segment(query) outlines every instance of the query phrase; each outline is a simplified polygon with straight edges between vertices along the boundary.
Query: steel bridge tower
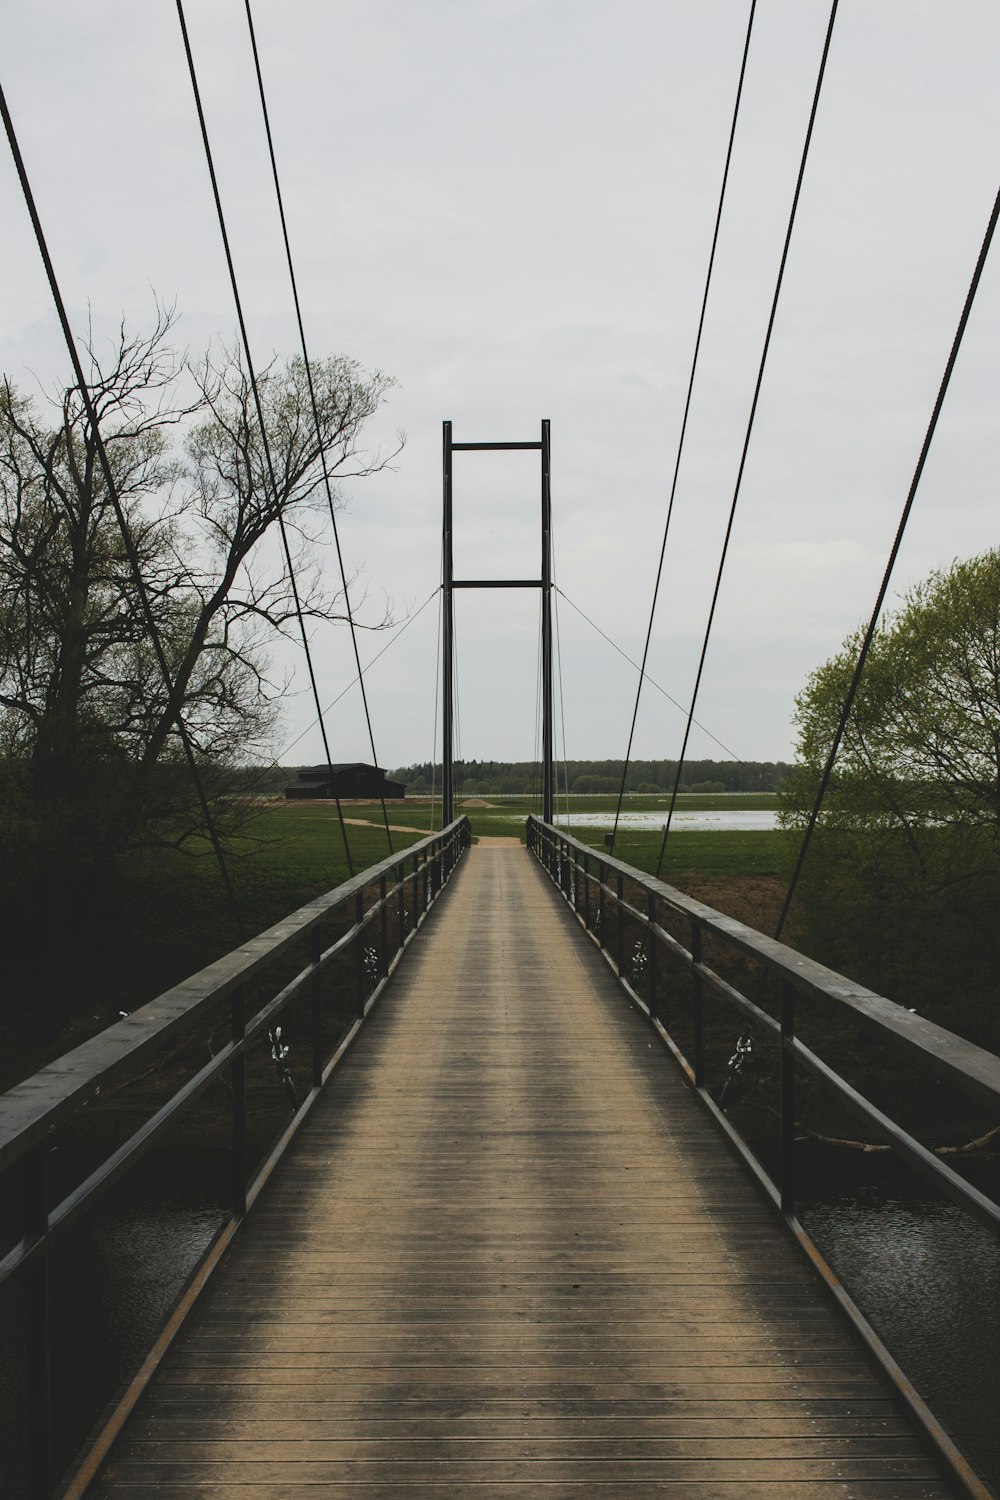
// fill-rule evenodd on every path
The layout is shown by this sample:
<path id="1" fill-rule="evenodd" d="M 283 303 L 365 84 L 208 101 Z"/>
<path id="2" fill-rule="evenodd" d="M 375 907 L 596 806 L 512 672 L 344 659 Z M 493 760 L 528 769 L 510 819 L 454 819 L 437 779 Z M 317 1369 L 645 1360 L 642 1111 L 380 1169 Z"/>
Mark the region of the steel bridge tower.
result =
<path id="1" fill-rule="evenodd" d="M 543 820 L 551 824 L 553 816 L 553 699 L 550 452 L 550 421 L 542 419 L 540 440 L 525 442 L 453 442 L 451 420 L 443 422 L 443 614 L 442 637 L 442 702 L 443 822 L 446 827 L 454 818 L 454 774 L 453 751 L 454 711 L 454 590 L 461 588 L 541 588 Z M 507 451 L 512 450 L 537 450 L 541 457 L 541 566 L 539 578 L 519 579 L 455 579 L 453 564 L 453 454 L 458 451 Z"/>

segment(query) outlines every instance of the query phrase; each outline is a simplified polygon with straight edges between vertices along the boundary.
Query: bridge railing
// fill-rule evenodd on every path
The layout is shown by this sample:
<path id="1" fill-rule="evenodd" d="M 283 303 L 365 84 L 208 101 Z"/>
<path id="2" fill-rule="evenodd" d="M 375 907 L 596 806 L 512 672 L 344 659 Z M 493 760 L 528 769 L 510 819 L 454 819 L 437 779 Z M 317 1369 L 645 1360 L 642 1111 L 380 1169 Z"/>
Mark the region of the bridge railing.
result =
<path id="1" fill-rule="evenodd" d="M 529 816 L 527 842 L 617 974 L 625 991 L 661 1032 L 696 1089 L 706 1090 L 706 1021 L 711 997 L 733 1010 L 758 1038 L 772 1038 L 778 1055 L 780 1145 L 774 1177 L 754 1158 L 751 1164 L 775 1203 L 784 1211 L 792 1211 L 796 1198 L 796 1117 L 795 1068 L 803 1068 L 882 1141 L 950 1198 L 999 1233 L 1000 1208 L 854 1087 L 797 1035 L 796 1020 L 804 1001 L 832 1005 L 902 1058 L 953 1088 L 994 1117 L 1000 1116 L 1000 1060 L 997 1056 L 639 870 L 598 851 L 553 826 Z M 752 998 L 704 960 L 710 939 L 718 950 L 752 962 L 752 973 L 769 977 L 777 995 L 776 1016 L 759 1004 L 760 984 L 744 986 L 758 993 Z M 671 988 L 664 970 L 687 975 L 689 1057 L 665 1023 Z M 690 935 L 686 946 L 665 924 L 666 916 L 682 920 Z M 723 1118 L 714 1098 L 708 1101 Z"/>
<path id="2" fill-rule="evenodd" d="M 615 973 L 631 1001 L 646 1015 L 734 1146 L 824 1277 L 859 1332 L 890 1375 L 906 1403 L 972 1494 L 984 1493 L 972 1472 L 820 1255 L 796 1215 L 800 1123 L 796 1076 L 809 1075 L 840 1108 L 862 1123 L 863 1133 L 890 1148 L 945 1196 L 999 1234 L 1000 1206 L 878 1105 L 798 1035 L 799 1027 L 822 1034 L 815 1017 L 832 1015 L 860 1030 L 892 1067 L 894 1059 L 929 1082 L 949 1085 L 994 1123 L 1000 1114 L 1000 1058 L 664 883 L 576 839 L 560 829 L 529 816 L 526 841 Z M 725 1107 L 727 1094 L 751 1047 L 756 1054 L 768 1048 L 778 1097 L 769 1107 L 778 1140 L 763 1151 L 759 1138 L 750 1143 Z M 726 1025 L 725 1047 L 710 1044 L 709 1020 L 718 1028 L 719 1012 L 736 1013 Z M 734 1051 L 733 1034 L 738 1026 L 741 1034 Z"/>
<path id="3" fill-rule="evenodd" d="M 50 1269 L 61 1242 L 153 1147 L 159 1145 L 214 1084 L 227 1096 L 224 1127 L 229 1158 L 228 1211 L 192 1281 L 177 1303 L 150 1357 L 155 1364 L 211 1266 L 217 1261 L 441 892 L 470 841 L 469 821 L 462 816 L 441 831 L 380 862 L 293 913 L 0 1096 L 0 1205 L 6 1225 L 0 1245 L 0 1291 L 14 1290 L 23 1315 L 20 1365 L 0 1370 L 0 1403 L 16 1387 L 27 1423 L 23 1464 L 11 1468 L 21 1494 L 45 1500 L 113 1391 L 94 1392 L 95 1410 L 70 1422 L 70 1432 L 55 1429 L 51 1410 L 53 1343 L 58 1336 L 50 1295 Z M 166 1075 L 141 1124 L 121 1142 L 53 1189 L 59 1148 L 86 1134 L 109 1094 L 149 1072 Z M 66 1496 L 81 1493 L 149 1376 L 135 1380 L 68 1485 Z M 277 1140 L 251 1141 L 248 1087 L 266 1078 L 271 1103 L 265 1114 L 277 1127 Z M 298 1060 L 308 1053 L 308 1086 L 294 1073 L 287 1052 L 289 1017 Z"/>

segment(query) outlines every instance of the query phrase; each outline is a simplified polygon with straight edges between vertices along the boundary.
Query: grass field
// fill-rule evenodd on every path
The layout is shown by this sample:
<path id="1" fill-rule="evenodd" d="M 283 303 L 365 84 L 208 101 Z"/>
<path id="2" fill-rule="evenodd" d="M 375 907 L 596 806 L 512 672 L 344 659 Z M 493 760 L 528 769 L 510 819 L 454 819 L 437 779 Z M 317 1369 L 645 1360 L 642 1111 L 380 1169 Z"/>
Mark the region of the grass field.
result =
<path id="1" fill-rule="evenodd" d="M 207 848 L 195 855 L 164 851 L 136 860 L 128 872 L 120 901 L 129 914 L 127 924 L 117 924 L 118 981 L 109 1002 L 127 1009 L 137 1002 L 137 992 L 150 996 L 232 948 L 239 940 L 213 858 Z M 349 873 L 336 808 L 332 803 L 266 803 L 234 846 L 229 863 L 244 928 L 249 934 L 261 931 L 295 909 L 346 880 Z M 783 869 L 785 836 L 778 832 L 671 832 L 662 878 L 682 884 L 688 877 L 741 878 L 779 875 Z M 343 803 L 355 873 L 385 858 L 389 847 L 378 804 Z M 525 818 L 532 809 L 531 798 L 509 798 L 482 805 L 473 800 L 461 808 L 469 815 L 474 836 L 524 837 Z M 411 798 L 388 806 L 392 843 L 396 852 L 417 842 L 440 817 L 440 805 Z M 616 846 L 617 857 L 644 870 L 655 871 L 660 845 L 660 832 L 622 832 Z M 682 810 L 774 807 L 774 798 L 763 796 L 691 796 L 678 801 Z M 571 798 L 569 811 L 614 811 L 614 797 Z M 625 810 L 665 809 L 666 798 L 626 798 Z M 604 846 L 603 829 L 579 829 L 574 835 L 598 849 Z"/>
<path id="2" fill-rule="evenodd" d="M 241 940 L 208 842 L 199 851 L 186 853 L 168 849 L 130 857 L 118 874 L 104 904 L 107 919 L 93 925 L 92 952 L 78 953 L 74 1017 L 64 1038 L 36 1045 L 20 1041 L 0 1073 L 0 1089 L 114 1020 L 121 1011 L 131 1011 L 238 945 Z M 348 878 L 348 867 L 335 805 L 275 802 L 264 804 L 232 848 L 229 863 L 245 936 L 256 934 Z M 755 925 L 767 925 L 768 886 L 784 869 L 784 835 L 778 832 L 672 832 L 661 876 Z M 389 847 L 378 804 L 344 803 L 343 808 L 356 873 L 385 858 Z M 475 836 L 524 837 L 525 817 L 538 806 L 528 798 L 502 798 L 464 803 Z M 390 824 L 404 826 L 390 834 L 395 852 L 417 842 L 440 818 L 440 804 L 408 799 L 388 806 Z M 649 872 L 656 869 L 661 834 L 656 831 L 621 833 L 615 853 L 623 860 Z M 691 795 L 679 800 L 683 810 L 773 807 L 771 797 Z M 615 797 L 571 797 L 569 812 L 613 812 Z M 625 810 L 665 811 L 667 798 L 643 796 L 626 799 Z M 603 829 L 579 829 L 575 835 L 598 850 L 604 847 Z"/>
<path id="3" fill-rule="evenodd" d="M 780 876 L 786 867 L 786 836 L 779 831 L 689 831 L 673 828 L 670 836 L 661 874 L 668 880 L 690 873 L 719 877 Z M 474 837 L 491 836 L 524 837 L 526 815 L 538 808 L 533 798 L 472 799 L 458 806 L 469 817 Z M 687 794 L 678 798 L 677 811 L 772 810 L 778 805 L 771 794 Z M 622 830 L 616 842 L 616 857 L 641 869 L 655 871 L 662 837 L 659 830 L 642 831 Z M 574 813 L 614 813 L 616 797 L 594 795 L 569 798 L 570 833 L 596 849 L 604 848 L 604 829 L 572 828 Z M 432 810 L 429 802 L 410 800 L 390 805 L 390 820 L 429 830 Z M 623 812 L 662 812 L 665 819 L 668 797 L 636 796 L 624 799 Z M 274 828 L 286 828 L 289 810 L 314 818 L 321 810 L 300 805 L 296 809 L 269 808 L 266 820 L 274 819 Z M 350 814 L 374 822 L 381 817 L 380 807 L 360 806 Z M 381 833 L 383 851 L 386 834 Z M 438 818 L 439 806 L 432 811 Z"/>

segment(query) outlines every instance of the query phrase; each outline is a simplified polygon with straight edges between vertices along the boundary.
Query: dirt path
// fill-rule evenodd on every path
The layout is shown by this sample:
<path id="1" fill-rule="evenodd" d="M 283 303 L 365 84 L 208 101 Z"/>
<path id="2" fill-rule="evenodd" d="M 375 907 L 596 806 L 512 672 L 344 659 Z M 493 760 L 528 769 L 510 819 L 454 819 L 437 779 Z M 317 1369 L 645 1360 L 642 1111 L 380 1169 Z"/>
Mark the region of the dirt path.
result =
<path id="1" fill-rule="evenodd" d="M 386 824 L 380 821 L 375 821 L 359 818 L 345 817 L 343 821 L 349 826 L 361 826 L 379 829 L 384 829 Z M 423 828 L 418 828 L 411 825 L 401 825 L 390 823 L 388 827 L 390 831 L 418 833 L 429 837 L 430 830 Z"/>

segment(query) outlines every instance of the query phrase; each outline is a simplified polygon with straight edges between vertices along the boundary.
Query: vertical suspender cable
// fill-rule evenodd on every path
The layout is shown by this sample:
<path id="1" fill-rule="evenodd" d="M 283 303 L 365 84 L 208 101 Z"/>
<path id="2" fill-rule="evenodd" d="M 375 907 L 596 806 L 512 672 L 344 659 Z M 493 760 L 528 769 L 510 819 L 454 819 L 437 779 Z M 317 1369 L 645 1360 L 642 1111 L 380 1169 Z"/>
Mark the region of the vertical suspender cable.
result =
<path id="1" fill-rule="evenodd" d="M 246 936 L 218 830 L 209 805 L 198 767 L 193 745 L 152 610 L 139 556 L 130 532 L 105 445 L 99 429 L 98 420 L 54 269 L 4 93 L 0 86 L 0 108 L 17 172 L 45 269 L 49 285 L 97 452 L 100 465 L 119 527 L 146 627 L 168 697 L 168 704 L 179 734 L 207 831 L 219 869 L 227 900 L 240 941 Z"/>
<path id="2" fill-rule="evenodd" d="M 355 622 L 350 602 L 349 589 L 339 536 L 329 471 L 322 439 L 320 420 L 311 364 L 308 353 L 303 320 L 288 231 L 251 9 L 249 0 L 245 0 L 245 8 L 273 179 L 305 371 L 321 461 L 327 501 L 364 709 L 373 762 L 377 765 L 377 757 L 363 670 L 361 664 Z M 389 852 L 394 852 L 384 795 L 380 800 Z"/>
<path id="3" fill-rule="evenodd" d="M 673 816 L 701 679 L 705 662 L 727 554 L 730 541 L 779 301 L 821 93 L 839 1 L 834 0 L 832 4 L 792 203 L 744 441 L 715 583 L 684 736 L 659 852 L 656 874 L 659 878 Z"/>
<path id="4" fill-rule="evenodd" d="M 745 40 L 706 277 L 687 390 L 650 613 L 639 676 L 628 742 L 611 839 L 612 852 L 617 832 L 631 755 L 663 568 L 699 357 L 736 132 L 757 0 L 751 0 Z"/>
<path id="5" fill-rule="evenodd" d="M 241 340 L 247 364 L 247 372 L 254 401 L 269 480 L 274 498 L 277 519 L 304 650 L 326 761 L 333 785 L 333 771 L 325 725 L 305 622 L 302 611 L 291 551 L 284 519 L 260 395 L 251 355 L 248 335 L 232 258 L 222 205 L 184 12 L 182 0 L 175 0 L 202 139 L 237 316 Z M 335 795 L 337 812 L 349 873 L 353 876 L 354 870 L 340 799 Z"/>
<path id="6" fill-rule="evenodd" d="M 435 807 L 437 738 L 441 664 L 441 646 L 443 587 L 438 589 L 439 603 L 435 655 L 434 716 L 432 738 L 430 828 L 434 831 Z"/>
<path id="7" fill-rule="evenodd" d="M 775 937 L 780 939 L 832 774 L 833 768 L 854 703 L 869 650 L 876 631 L 898 554 L 970 315 L 1000 214 L 1000 191 L 998 191 L 919 455 L 880 587 L 858 656 L 849 688 L 822 774 L 775 931 Z"/>

